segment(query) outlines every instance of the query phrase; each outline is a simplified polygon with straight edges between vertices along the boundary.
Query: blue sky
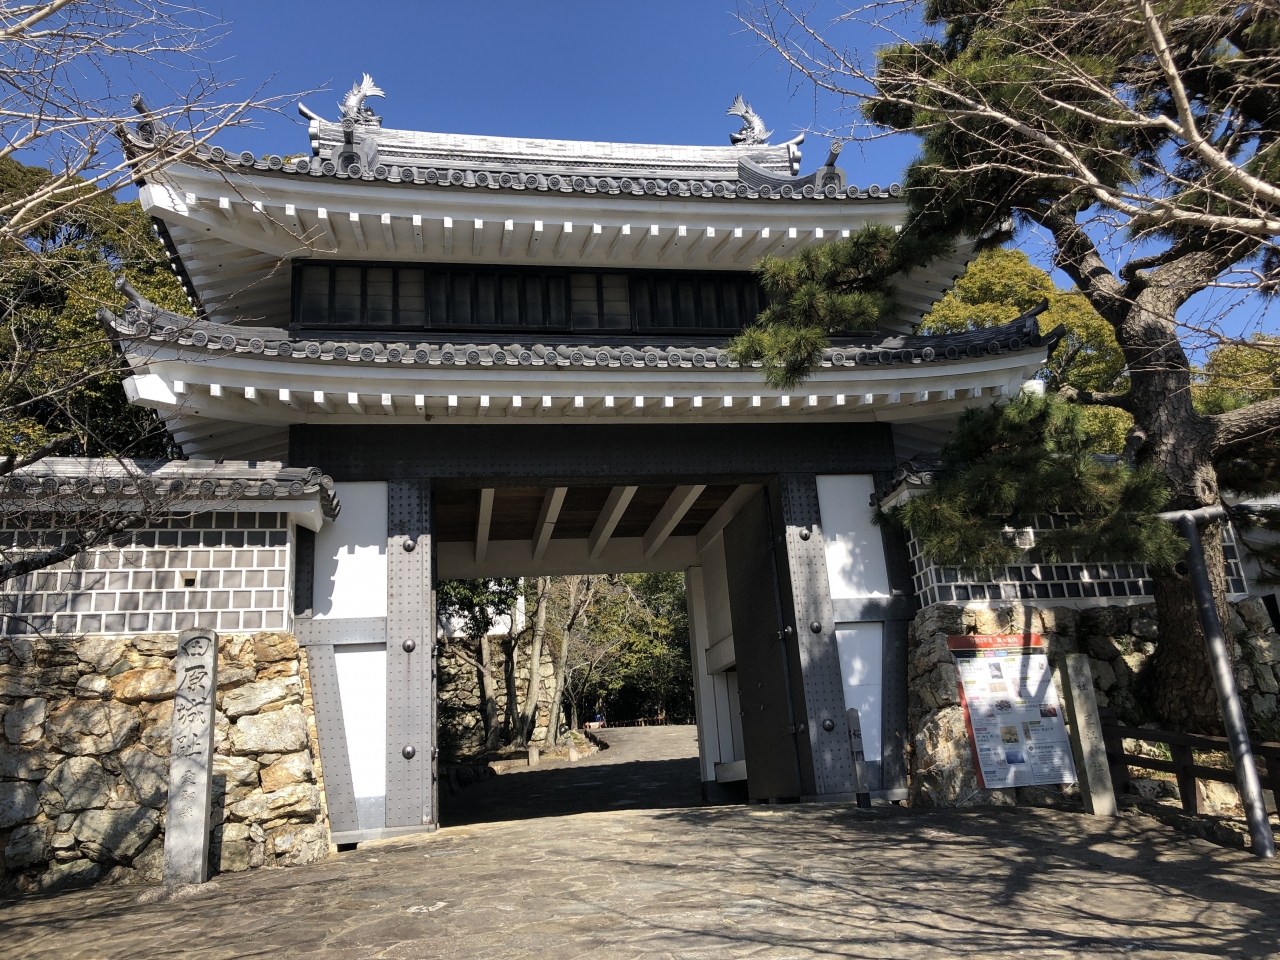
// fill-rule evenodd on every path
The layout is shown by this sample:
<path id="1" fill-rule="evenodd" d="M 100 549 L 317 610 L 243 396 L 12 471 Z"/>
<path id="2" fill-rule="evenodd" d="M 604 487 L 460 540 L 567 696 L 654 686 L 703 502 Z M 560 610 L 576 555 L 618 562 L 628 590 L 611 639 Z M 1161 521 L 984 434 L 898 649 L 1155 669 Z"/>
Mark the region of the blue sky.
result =
<path id="1" fill-rule="evenodd" d="M 230 22 L 231 32 L 220 47 L 223 74 L 249 83 L 274 76 L 270 89 L 278 93 L 328 86 L 329 91 L 306 96 L 305 103 L 325 117 L 337 116 L 336 102 L 362 72 L 368 71 L 388 96 L 373 103 L 388 127 L 500 135 L 667 143 L 724 144 L 740 124 L 724 112 L 737 93 L 742 92 L 781 142 L 808 126 L 823 128 L 833 123 L 832 104 L 815 104 L 813 91 L 789 76 L 776 57 L 747 35 L 734 16 L 732 0 L 519 3 L 513 2 L 310 2 L 303 5 L 267 0 L 206 8 Z M 230 132 L 222 138 L 228 147 L 281 154 L 308 150 L 305 127 L 291 107 L 287 117 L 266 117 L 261 129 Z M 899 178 L 915 149 L 908 137 L 863 155 L 853 147 L 841 159 L 853 182 L 886 184 Z M 803 149 L 805 171 L 818 166 L 826 155 L 826 141 L 810 135 Z"/>

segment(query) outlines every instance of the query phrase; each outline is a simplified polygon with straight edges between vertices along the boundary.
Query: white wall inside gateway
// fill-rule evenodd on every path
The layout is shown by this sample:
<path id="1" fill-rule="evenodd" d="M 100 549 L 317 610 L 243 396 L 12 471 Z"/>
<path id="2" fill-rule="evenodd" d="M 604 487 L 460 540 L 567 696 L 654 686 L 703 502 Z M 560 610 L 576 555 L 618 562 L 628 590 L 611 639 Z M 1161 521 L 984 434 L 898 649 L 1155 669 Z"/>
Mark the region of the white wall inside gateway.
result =
<path id="1" fill-rule="evenodd" d="M 314 615 L 316 619 L 385 617 L 387 613 L 387 486 L 385 482 L 348 482 L 335 484 L 335 491 L 342 506 L 338 519 L 323 526 L 316 536 L 315 556 Z"/>
<path id="2" fill-rule="evenodd" d="M 891 596 L 881 534 L 872 522 L 871 496 L 874 490 L 874 481 L 870 475 L 829 475 L 816 478 L 830 590 L 833 599 Z"/>
<path id="3" fill-rule="evenodd" d="M 863 750 L 865 758 L 872 761 L 881 759 L 882 739 L 883 683 L 883 624 L 878 621 L 840 626 L 836 632 L 837 643 L 841 666 L 845 707 L 858 709 L 863 739 Z"/>
<path id="4" fill-rule="evenodd" d="M 356 798 L 361 829 L 382 826 L 376 815 L 380 800 L 386 797 L 386 651 L 384 644 L 342 644 L 334 647 L 335 663 L 354 793 Z"/>

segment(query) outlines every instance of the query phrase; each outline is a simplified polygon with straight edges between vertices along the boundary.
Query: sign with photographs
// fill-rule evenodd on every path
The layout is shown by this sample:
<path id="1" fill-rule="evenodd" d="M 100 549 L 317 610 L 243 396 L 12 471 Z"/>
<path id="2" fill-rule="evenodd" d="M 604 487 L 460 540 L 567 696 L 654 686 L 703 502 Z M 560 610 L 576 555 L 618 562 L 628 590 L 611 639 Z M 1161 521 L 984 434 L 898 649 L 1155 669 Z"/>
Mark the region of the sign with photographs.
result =
<path id="1" fill-rule="evenodd" d="M 1071 783 L 1077 780 L 1062 706 L 1041 638 L 1038 634 L 949 636 L 947 642 L 957 662 L 960 695 L 980 784 L 984 789 Z"/>

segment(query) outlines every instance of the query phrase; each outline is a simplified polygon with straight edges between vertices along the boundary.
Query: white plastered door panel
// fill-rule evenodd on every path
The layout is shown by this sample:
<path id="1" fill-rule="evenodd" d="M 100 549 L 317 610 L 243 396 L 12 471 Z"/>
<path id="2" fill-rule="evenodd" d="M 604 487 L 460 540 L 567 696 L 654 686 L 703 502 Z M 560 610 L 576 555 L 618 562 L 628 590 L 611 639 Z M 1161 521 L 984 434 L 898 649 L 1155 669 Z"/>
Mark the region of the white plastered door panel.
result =
<path id="1" fill-rule="evenodd" d="M 875 485 L 871 475 L 829 475 L 816 477 L 830 593 L 837 611 L 858 608 L 856 601 L 889 600 L 891 592 L 882 536 L 872 521 L 871 500 Z M 880 621 L 844 621 L 837 612 L 836 635 L 842 674 L 845 707 L 858 709 L 863 737 L 863 748 L 873 789 L 878 788 L 883 745 L 884 675 L 884 624 Z"/>

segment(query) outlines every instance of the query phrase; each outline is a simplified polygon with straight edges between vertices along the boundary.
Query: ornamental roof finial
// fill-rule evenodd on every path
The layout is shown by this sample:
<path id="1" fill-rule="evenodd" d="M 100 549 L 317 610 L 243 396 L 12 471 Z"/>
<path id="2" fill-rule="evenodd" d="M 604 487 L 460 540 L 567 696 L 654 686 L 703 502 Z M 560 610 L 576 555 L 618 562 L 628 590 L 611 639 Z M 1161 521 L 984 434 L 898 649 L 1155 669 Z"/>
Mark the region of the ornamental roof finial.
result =
<path id="1" fill-rule="evenodd" d="M 354 84 L 339 105 L 343 116 L 359 123 L 380 123 L 380 118 L 375 115 L 373 109 L 364 105 L 367 97 L 374 97 L 385 98 L 385 92 L 376 85 L 368 73 L 364 73 L 362 79 Z"/>
<path id="2" fill-rule="evenodd" d="M 733 145 L 740 146 L 749 146 L 765 144 L 771 135 L 771 131 L 766 130 L 764 122 L 754 111 L 749 103 L 744 100 L 743 95 L 739 93 L 727 111 L 725 115 L 740 117 L 743 121 L 743 126 L 739 132 L 730 134 L 730 140 Z"/>

